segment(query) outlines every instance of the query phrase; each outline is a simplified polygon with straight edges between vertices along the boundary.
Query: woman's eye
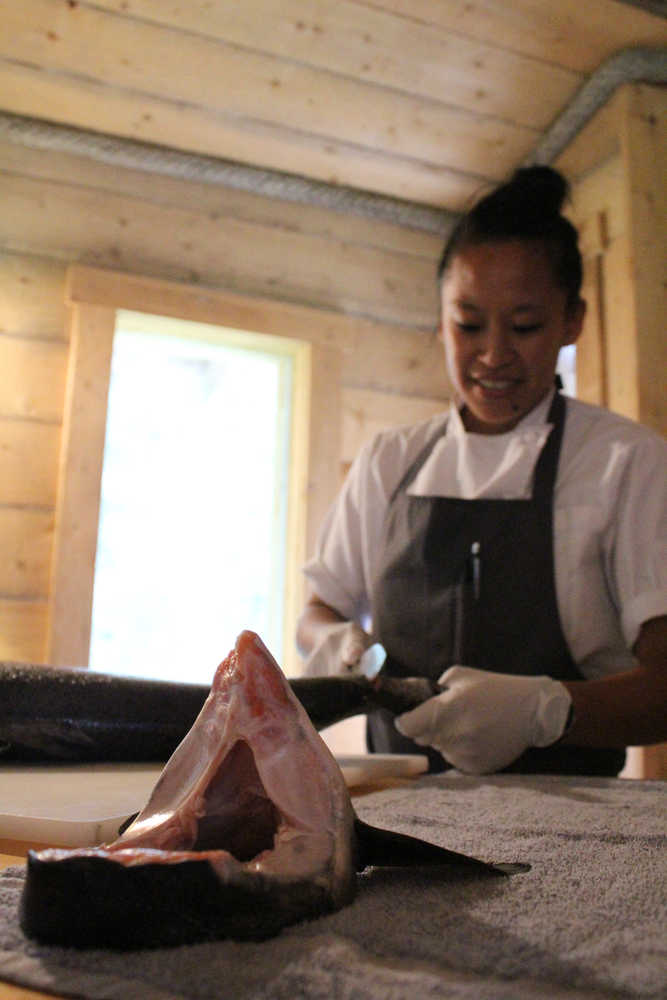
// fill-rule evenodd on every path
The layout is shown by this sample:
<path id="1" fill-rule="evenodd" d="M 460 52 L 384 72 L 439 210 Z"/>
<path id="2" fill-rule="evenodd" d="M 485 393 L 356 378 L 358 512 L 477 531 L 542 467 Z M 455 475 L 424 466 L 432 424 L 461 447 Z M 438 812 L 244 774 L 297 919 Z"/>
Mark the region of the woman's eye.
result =
<path id="1" fill-rule="evenodd" d="M 456 323 L 457 328 L 462 332 L 471 334 L 479 332 L 481 328 L 481 325 L 476 323 L 464 322 L 460 321 Z"/>
<path id="2" fill-rule="evenodd" d="M 535 324 L 530 324 L 514 325 L 514 332 L 520 335 L 523 334 L 527 335 L 539 331 L 542 327 L 542 323 L 533 323 Z"/>

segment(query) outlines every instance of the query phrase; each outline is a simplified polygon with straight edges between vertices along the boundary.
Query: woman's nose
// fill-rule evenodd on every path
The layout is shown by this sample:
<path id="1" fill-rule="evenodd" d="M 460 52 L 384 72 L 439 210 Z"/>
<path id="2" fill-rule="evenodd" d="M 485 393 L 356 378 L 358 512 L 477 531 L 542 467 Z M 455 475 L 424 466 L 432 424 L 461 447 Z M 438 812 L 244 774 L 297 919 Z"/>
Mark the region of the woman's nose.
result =
<path id="1" fill-rule="evenodd" d="M 481 345 L 480 359 L 488 368 L 497 368 L 511 360 L 513 355 L 513 350 L 511 339 L 503 329 L 492 325 L 487 331 L 484 341 Z"/>

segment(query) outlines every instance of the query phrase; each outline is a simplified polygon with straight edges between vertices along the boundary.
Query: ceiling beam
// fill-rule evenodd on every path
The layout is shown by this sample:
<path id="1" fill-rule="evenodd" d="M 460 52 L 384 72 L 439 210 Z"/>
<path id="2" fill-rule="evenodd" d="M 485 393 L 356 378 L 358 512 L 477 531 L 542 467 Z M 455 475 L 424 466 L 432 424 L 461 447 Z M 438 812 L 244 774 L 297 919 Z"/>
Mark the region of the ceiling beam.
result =
<path id="1" fill-rule="evenodd" d="M 304 177 L 139 141 L 12 114 L 0 112 L 0 138 L 32 148 L 63 152 L 130 169 L 137 169 L 187 180 L 215 184 L 267 197 L 312 205 L 446 236 L 458 217 L 455 213 L 423 204 L 314 180 Z M 604 62 L 588 79 L 546 132 L 525 163 L 551 163 L 622 83 L 632 82 L 667 83 L 667 49 L 638 48 L 625 49 Z"/>

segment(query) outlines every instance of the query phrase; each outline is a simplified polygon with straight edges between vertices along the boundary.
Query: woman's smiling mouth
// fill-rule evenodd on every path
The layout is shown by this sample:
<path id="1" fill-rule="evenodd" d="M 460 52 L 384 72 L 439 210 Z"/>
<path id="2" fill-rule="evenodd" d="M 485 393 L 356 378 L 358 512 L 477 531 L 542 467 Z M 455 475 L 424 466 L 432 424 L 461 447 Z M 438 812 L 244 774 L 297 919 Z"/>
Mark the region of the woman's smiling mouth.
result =
<path id="1" fill-rule="evenodd" d="M 515 389 L 520 383 L 519 378 L 511 379 L 506 379 L 471 376 L 471 382 L 480 388 L 486 393 L 503 395 Z"/>

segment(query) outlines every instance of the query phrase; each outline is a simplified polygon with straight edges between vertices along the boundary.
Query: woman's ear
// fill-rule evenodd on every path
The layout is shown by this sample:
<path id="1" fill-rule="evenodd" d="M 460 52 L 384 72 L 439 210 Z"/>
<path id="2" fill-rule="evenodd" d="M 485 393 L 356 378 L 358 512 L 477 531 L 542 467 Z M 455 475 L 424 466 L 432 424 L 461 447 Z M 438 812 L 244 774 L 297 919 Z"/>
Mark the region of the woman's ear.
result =
<path id="1" fill-rule="evenodd" d="M 583 329 L 583 325 L 587 307 L 585 299 L 579 298 L 574 307 L 568 309 L 566 317 L 565 330 L 565 336 L 562 346 L 573 344 L 577 341 Z"/>

